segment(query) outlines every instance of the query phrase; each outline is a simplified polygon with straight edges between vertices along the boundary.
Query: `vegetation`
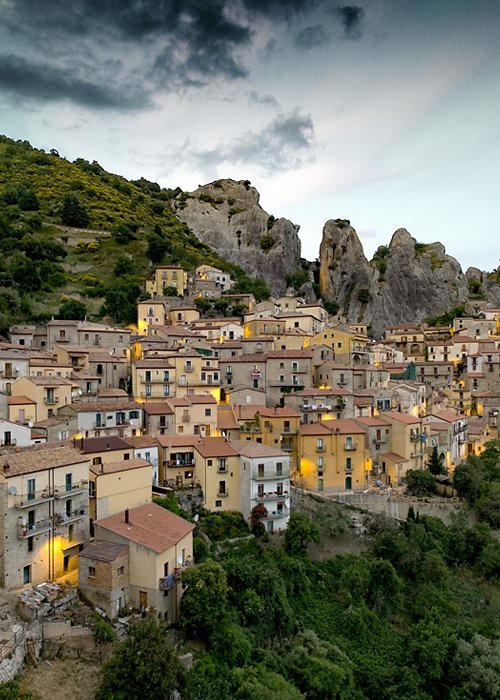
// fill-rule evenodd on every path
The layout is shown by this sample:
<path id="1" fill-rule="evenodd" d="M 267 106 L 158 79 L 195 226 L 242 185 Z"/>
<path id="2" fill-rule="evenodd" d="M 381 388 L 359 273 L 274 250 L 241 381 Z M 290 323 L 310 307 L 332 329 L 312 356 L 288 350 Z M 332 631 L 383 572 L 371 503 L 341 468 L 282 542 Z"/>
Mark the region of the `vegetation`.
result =
<path id="1" fill-rule="evenodd" d="M 450 310 L 439 315 L 426 319 L 426 324 L 433 327 L 438 326 L 450 326 L 453 324 L 453 320 L 457 317 L 463 317 L 467 315 L 467 313 L 464 305 L 458 305 Z"/>
<path id="2" fill-rule="evenodd" d="M 475 511 L 480 521 L 487 523 L 495 528 L 500 528 L 500 440 L 493 440 L 486 443 L 484 452 L 479 456 L 469 456 L 466 461 L 456 467 L 454 474 L 454 485 L 460 496 L 466 499 L 469 504 Z"/>
<path id="3" fill-rule="evenodd" d="M 96 700 L 141 700 L 145 698 L 152 700 L 164 700 L 176 688 L 179 674 L 178 662 L 173 652 L 167 643 L 165 636 L 155 620 L 145 619 L 137 622 L 131 627 L 126 640 L 119 645 L 113 658 L 103 667 L 101 683 L 96 694 Z"/>
<path id="4" fill-rule="evenodd" d="M 98 321 L 105 314 L 117 323 L 129 323 L 135 320 L 134 306 L 153 265 L 163 263 L 180 265 L 189 272 L 204 262 L 230 273 L 237 282 L 236 291 L 251 291 L 260 300 L 270 293 L 262 280 L 252 280 L 237 266 L 226 261 L 196 237 L 188 227 L 176 217 L 168 206 L 173 197 L 189 197 L 179 189 L 165 189 L 143 178 L 133 181 L 107 172 L 95 161 L 91 163 L 80 158 L 71 163 L 57 154 L 33 148 L 27 141 L 13 141 L 0 135 L 0 333 L 16 322 L 41 322 L 52 315 L 59 315 L 62 297 L 80 301 L 85 307 L 87 316 Z"/>
<path id="5" fill-rule="evenodd" d="M 371 546 L 363 555 L 344 554 L 318 561 L 310 557 L 304 547 L 310 537 L 318 538 L 318 522 L 299 513 L 293 514 L 285 538 L 285 549 L 253 539 L 220 549 L 216 556 L 181 574 L 185 592 L 182 599 L 180 625 L 188 639 L 196 640 L 194 667 L 181 678 L 179 689 L 186 700 L 244 698 L 337 698 L 345 700 L 456 700 L 470 698 L 497 699 L 500 685 L 499 640 L 500 599 L 497 581 L 500 571 L 500 545 L 483 524 L 470 529 L 460 513 L 449 528 L 437 519 L 410 511 L 408 520 L 401 525 L 378 518 L 373 521 Z"/>

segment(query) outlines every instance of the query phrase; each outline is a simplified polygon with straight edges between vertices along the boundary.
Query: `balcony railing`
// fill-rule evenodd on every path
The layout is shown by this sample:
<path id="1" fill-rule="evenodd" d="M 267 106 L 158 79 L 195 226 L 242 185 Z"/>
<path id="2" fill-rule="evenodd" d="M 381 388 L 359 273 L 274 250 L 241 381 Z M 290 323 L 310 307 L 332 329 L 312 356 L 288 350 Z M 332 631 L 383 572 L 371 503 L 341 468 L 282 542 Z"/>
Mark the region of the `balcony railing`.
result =
<path id="1" fill-rule="evenodd" d="M 353 443 L 349 443 L 344 445 L 344 451 L 348 451 L 348 452 L 357 450 L 357 445 Z"/>
<path id="2" fill-rule="evenodd" d="M 316 452 L 325 452 L 326 448 L 324 445 L 316 445 Z"/>
<path id="3" fill-rule="evenodd" d="M 276 469 L 271 469 L 260 472 L 255 469 L 252 473 L 252 478 L 257 481 L 264 480 L 271 480 L 288 479 L 290 474 L 289 469 L 282 468 L 282 470 L 278 473 Z"/>
<path id="4" fill-rule="evenodd" d="M 87 515 L 87 509 L 86 505 L 75 509 L 73 509 L 68 513 L 56 513 L 54 516 L 54 520 L 55 524 L 59 526 L 68 524 L 76 520 L 79 520 Z"/>
<path id="5" fill-rule="evenodd" d="M 194 367 L 191 365 L 184 365 L 184 371 L 187 373 L 192 373 L 194 371 Z"/>
<path id="6" fill-rule="evenodd" d="M 419 442 L 420 440 L 420 434 L 412 433 L 410 435 L 410 441 L 413 442 Z"/>
<path id="7" fill-rule="evenodd" d="M 173 574 L 165 577 L 160 578 L 159 581 L 159 589 L 160 591 L 164 591 L 168 590 L 174 586 L 175 582 L 175 578 Z"/>
<path id="8" fill-rule="evenodd" d="M 53 499 L 53 497 L 49 489 L 39 490 L 40 491 L 29 492 L 25 494 L 19 494 L 15 496 L 14 504 L 16 508 L 21 509 L 32 507 L 38 504 L 47 503 Z"/>
<path id="9" fill-rule="evenodd" d="M 19 523 L 18 528 L 18 538 L 24 539 L 41 533 L 50 529 L 52 525 L 51 519 L 43 519 L 32 523 Z"/>
<path id="10" fill-rule="evenodd" d="M 290 512 L 290 508 L 284 507 L 280 510 L 272 511 L 268 511 L 266 518 L 267 519 L 278 519 L 284 517 L 289 516 Z"/>
<path id="11" fill-rule="evenodd" d="M 227 489 L 223 491 L 218 491 L 217 494 L 218 497 L 226 497 L 230 494 L 229 493 Z"/>
<path id="12" fill-rule="evenodd" d="M 297 428 L 288 427 L 284 427 L 281 432 L 281 434 L 286 435 L 295 435 L 299 432 Z"/>
<path id="13" fill-rule="evenodd" d="M 165 461 L 165 465 L 169 468 L 186 467 L 194 467 L 196 463 L 195 457 L 190 460 L 185 460 L 187 461 L 173 459 Z"/>
<path id="14" fill-rule="evenodd" d="M 190 422 L 191 418 L 190 414 L 188 412 L 187 414 L 183 414 L 181 420 L 186 423 Z"/>
<path id="15" fill-rule="evenodd" d="M 255 497 L 256 500 L 260 502 L 261 501 L 276 500 L 280 498 L 284 498 L 288 497 L 289 493 L 288 489 L 285 489 L 280 492 L 275 491 L 271 491 L 258 493 Z"/>
<path id="16" fill-rule="evenodd" d="M 57 487 L 54 490 L 53 494 L 56 499 L 62 499 L 74 496 L 79 494 L 87 490 L 88 480 L 83 480 L 81 481 L 72 483 L 71 488 L 63 486 Z"/>
<path id="17" fill-rule="evenodd" d="M 55 396 L 45 396 L 44 399 L 44 403 L 47 405 L 54 405 L 58 403 L 59 402 L 59 398 Z"/>
<path id="18" fill-rule="evenodd" d="M 173 383 L 173 379 L 169 378 L 161 377 L 150 377 L 149 379 L 144 377 L 143 379 L 143 383 L 146 384 L 168 384 Z"/>

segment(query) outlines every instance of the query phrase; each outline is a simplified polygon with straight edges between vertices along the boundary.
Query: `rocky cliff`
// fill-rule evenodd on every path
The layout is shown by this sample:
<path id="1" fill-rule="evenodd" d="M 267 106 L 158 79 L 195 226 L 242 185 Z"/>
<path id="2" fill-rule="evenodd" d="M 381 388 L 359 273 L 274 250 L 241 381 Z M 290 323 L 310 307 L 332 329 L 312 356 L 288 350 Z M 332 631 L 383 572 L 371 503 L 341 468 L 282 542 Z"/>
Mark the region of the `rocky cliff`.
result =
<path id="1" fill-rule="evenodd" d="M 446 311 L 467 301 L 469 297 L 468 282 L 458 262 L 446 253 L 441 243 L 420 244 L 404 229 L 398 229 L 394 234 L 388 247 L 381 245 L 371 262 L 366 259 L 359 237 L 348 220 L 329 220 L 324 227 L 320 251 L 320 288 L 323 299 L 337 301 L 340 312 L 346 315 L 350 321 L 364 322 L 370 325 L 375 336 L 381 335 L 384 326 L 413 321 L 417 322 Z"/>
<path id="2" fill-rule="evenodd" d="M 263 277 L 273 295 L 281 295 L 286 289 L 286 276 L 296 272 L 300 267 L 301 244 L 298 235 L 299 227 L 284 218 L 276 219 L 264 211 L 259 203 L 259 192 L 246 181 L 237 181 L 224 179 L 200 187 L 193 192 L 180 194 L 171 202 L 172 208 L 176 215 L 190 227 L 198 238 L 212 247 L 223 257 L 243 268 L 251 277 Z"/>

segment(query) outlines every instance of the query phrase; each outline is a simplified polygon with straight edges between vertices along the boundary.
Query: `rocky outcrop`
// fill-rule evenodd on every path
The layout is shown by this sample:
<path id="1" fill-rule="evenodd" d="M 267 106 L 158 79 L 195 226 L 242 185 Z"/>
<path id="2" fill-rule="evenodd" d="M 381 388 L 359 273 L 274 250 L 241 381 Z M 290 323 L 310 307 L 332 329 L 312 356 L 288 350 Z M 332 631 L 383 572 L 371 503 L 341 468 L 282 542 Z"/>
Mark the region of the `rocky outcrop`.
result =
<path id="1" fill-rule="evenodd" d="M 336 301 L 342 313 L 352 322 L 364 322 L 370 325 L 375 336 L 379 336 L 385 326 L 410 321 L 417 322 L 441 313 L 467 301 L 469 293 L 467 280 L 458 262 L 446 253 L 441 243 L 420 244 L 404 229 L 397 229 L 388 247 L 381 246 L 371 262 L 366 259 L 359 237 L 348 221 L 332 220 L 325 224 L 320 250 L 320 289 L 324 299 Z"/>
<path id="2" fill-rule="evenodd" d="M 300 267 L 301 244 L 298 234 L 299 227 L 285 218 L 275 219 L 263 210 L 259 203 L 259 192 L 246 181 L 237 181 L 224 179 L 200 187 L 192 193 L 180 193 L 172 202 L 172 209 L 177 216 L 188 225 L 199 239 L 219 252 L 221 256 L 243 268 L 252 277 L 260 277 L 264 278 L 272 294 L 277 295 L 284 293 L 286 286 L 286 276 L 296 272 Z"/>

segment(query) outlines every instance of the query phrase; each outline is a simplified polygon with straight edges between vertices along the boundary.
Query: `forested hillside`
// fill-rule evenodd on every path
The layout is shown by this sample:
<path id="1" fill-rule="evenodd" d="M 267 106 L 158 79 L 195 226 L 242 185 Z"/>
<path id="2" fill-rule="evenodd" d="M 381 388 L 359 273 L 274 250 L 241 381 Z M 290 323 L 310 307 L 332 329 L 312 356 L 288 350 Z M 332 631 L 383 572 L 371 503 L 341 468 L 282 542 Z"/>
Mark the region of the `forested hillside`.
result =
<path id="1" fill-rule="evenodd" d="M 108 315 L 113 321 L 128 323 L 135 320 L 135 303 L 140 294 L 143 282 L 154 264 L 163 262 L 181 265 L 190 271 L 202 263 L 213 264 L 231 273 L 239 282 L 240 290 L 252 289 L 253 283 L 237 266 L 228 263 L 195 236 L 168 208 L 167 201 L 181 190 L 171 191 L 143 179 L 132 182 L 107 172 L 97 163 L 78 159 L 71 163 L 53 151 L 49 153 L 33 148 L 27 141 L 15 142 L 0 135 L 0 331 L 5 331 L 9 324 L 20 321 L 46 321 L 52 314 L 65 313 L 64 303 L 71 297 L 81 304 L 69 306 L 73 314 L 87 314 L 96 318 Z"/>

